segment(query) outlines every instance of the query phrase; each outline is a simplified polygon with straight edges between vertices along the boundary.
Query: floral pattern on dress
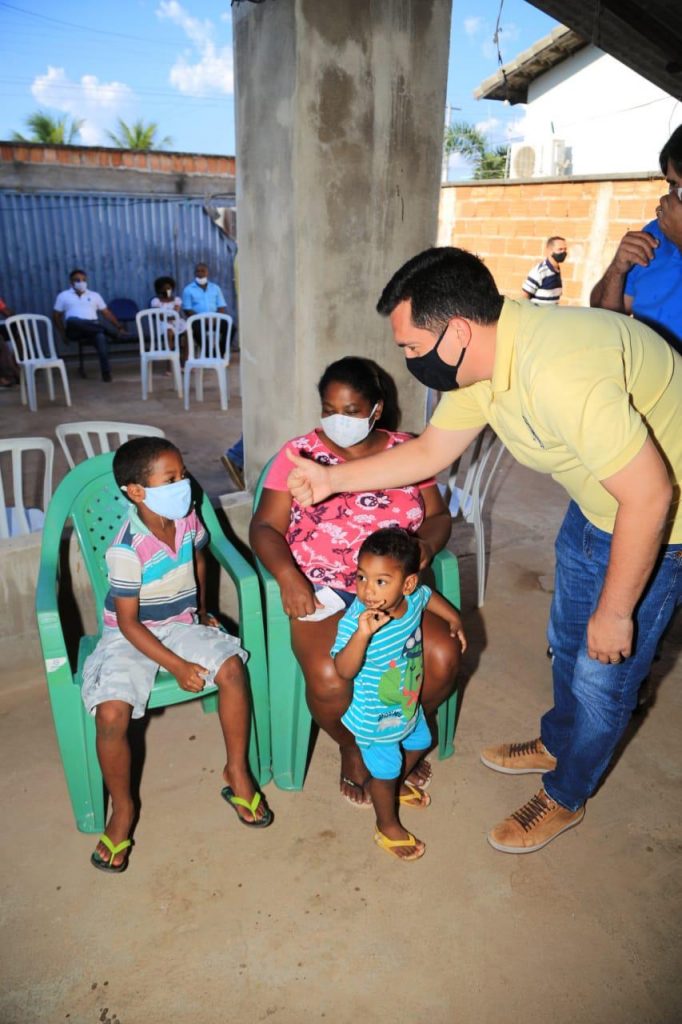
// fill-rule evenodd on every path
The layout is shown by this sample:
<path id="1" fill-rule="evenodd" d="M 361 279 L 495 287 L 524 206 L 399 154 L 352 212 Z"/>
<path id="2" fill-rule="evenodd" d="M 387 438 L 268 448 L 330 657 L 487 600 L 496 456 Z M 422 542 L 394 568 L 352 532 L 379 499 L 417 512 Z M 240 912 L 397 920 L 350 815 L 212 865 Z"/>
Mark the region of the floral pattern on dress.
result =
<path id="1" fill-rule="evenodd" d="M 416 534 L 424 520 L 424 504 L 420 487 L 415 485 L 401 488 L 332 495 L 322 503 L 309 508 L 302 508 L 296 500 L 292 500 L 290 523 L 286 538 L 296 562 L 311 582 L 354 592 L 358 552 L 365 539 L 379 528 L 400 526 Z M 291 468 L 285 449 L 294 449 L 300 455 L 328 465 L 345 462 L 325 446 L 314 430 L 287 443 L 276 458 L 270 472 L 281 481 L 286 478 L 285 471 Z M 399 432 L 386 432 L 389 438 L 387 449 L 410 439 L 410 435 Z M 269 486 L 270 473 L 264 485 Z"/>

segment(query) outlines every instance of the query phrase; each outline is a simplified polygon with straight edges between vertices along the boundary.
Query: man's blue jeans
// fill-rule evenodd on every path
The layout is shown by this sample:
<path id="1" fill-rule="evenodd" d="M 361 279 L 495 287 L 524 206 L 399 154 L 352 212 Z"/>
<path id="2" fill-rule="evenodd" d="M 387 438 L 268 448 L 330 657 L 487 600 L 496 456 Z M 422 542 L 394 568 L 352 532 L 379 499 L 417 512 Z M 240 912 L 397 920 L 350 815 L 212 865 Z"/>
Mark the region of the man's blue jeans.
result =
<path id="1" fill-rule="evenodd" d="M 110 372 L 107 335 L 117 336 L 117 332 L 105 325 L 100 320 L 87 320 L 79 318 L 71 317 L 66 320 L 65 331 L 67 339 L 94 345 L 99 359 L 101 372 L 104 376 Z"/>
<path id="2" fill-rule="evenodd" d="M 663 550 L 636 610 L 632 656 L 615 665 L 605 665 L 588 657 L 586 645 L 587 622 L 597 605 L 602 589 L 610 554 L 611 535 L 596 528 L 585 518 L 576 504 L 571 502 L 557 538 L 555 590 L 550 615 L 548 638 L 553 651 L 554 707 L 542 717 L 541 726 L 542 741 L 549 752 L 557 758 L 557 768 L 543 776 L 543 786 L 552 799 L 570 810 L 577 810 L 595 790 L 608 765 L 636 705 L 638 691 L 650 668 L 659 641 L 677 605 L 682 603 L 682 544 L 670 545 Z"/>

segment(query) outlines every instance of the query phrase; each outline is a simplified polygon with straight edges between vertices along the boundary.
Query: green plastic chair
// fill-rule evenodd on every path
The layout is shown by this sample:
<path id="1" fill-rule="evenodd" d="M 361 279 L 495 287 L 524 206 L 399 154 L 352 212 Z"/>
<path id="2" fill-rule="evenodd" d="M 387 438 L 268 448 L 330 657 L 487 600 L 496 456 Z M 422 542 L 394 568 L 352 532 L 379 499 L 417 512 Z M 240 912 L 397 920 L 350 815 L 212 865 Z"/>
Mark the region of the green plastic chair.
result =
<path id="1" fill-rule="evenodd" d="M 291 648 L 289 620 L 283 610 L 279 586 L 267 569 L 256 559 L 257 568 L 263 585 L 266 620 L 266 632 L 271 724 L 272 778 L 279 789 L 300 791 L 303 787 L 307 764 L 312 721 L 306 700 L 304 676 Z M 436 589 L 454 605 L 460 608 L 460 581 L 457 557 L 447 549 L 437 554 L 431 563 Z M 439 759 L 443 760 L 453 756 L 458 694 L 456 690 L 440 707 L 437 714 Z M 267 473 L 273 460 L 271 458 L 262 471 L 256 486 L 252 510 L 257 508 Z"/>
<path id="2" fill-rule="evenodd" d="M 75 674 L 70 666 L 58 604 L 57 588 L 62 533 L 68 518 L 73 524 L 91 583 L 101 634 L 103 605 L 108 587 L 105 553 L 127 513 L 128 503 L 117 487 L 112 472 L 112 452 L 90 458 L 69 472 L 53 495 L 45 518 L 36 600 L 37 619 L 49 693 L 57 738 L 77 828 L 84 832 L 101 832 L 105 825 L 103 782 L 96 754 L 94 717 L 86 713 L 80 694 L 83 663 L 97 643 L 98 636 L 81 637 Z M 267 666 L 258 575 L 224 535 L 208 498 L 203 494 L 199 513 L 210 537 L 209 549 L 236 586 L 239 605 L 239 633 L 242 645 L 250 654 L 246 666 L 251 686 L 253 714 L 249 754 L 251 771 L 261 787 L 270 780 L 270 737 Z M 194 699 L 203 699 L 203 711 L 218 711 L 217 693 L 197 694 L 183 691 L 169 673 L 160 670 L 151 694 L 149 708 L 160 708 Z"/>

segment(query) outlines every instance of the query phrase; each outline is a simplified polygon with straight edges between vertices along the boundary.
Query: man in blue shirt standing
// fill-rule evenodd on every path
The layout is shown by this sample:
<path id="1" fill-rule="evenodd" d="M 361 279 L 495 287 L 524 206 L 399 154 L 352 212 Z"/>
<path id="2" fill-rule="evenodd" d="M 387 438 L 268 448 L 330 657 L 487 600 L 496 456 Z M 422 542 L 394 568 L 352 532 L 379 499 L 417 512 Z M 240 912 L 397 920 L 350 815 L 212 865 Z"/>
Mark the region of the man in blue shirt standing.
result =
<path id="1" fill-rule="evenodd" d="M 656 220 L 646 224 L 642 230 L 627 232 L 621 241 L 614 257 L 601 280 L 593 288 L 590 299 L 591 306 L 627 313 L 646 323 L 682 354 L 682 124 L 673 133 L 662 149 L 659 159 L 661 169 L 668 186 L 668 194 L 662 196 L 656 209 Z"/>

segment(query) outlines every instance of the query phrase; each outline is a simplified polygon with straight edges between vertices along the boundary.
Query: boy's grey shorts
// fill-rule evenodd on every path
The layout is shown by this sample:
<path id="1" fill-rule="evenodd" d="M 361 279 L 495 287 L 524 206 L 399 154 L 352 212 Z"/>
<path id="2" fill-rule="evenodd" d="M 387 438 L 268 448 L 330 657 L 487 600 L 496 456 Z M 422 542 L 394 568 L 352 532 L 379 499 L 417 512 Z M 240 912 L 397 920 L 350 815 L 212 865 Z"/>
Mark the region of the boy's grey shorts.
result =
<path id="1" fill-rule="evenodd" d="M 148 658 L 127 640 L 118 629 L 105 628 L 96 648 L 84 663 L 81 695 L 87 711 L 92 714 L 98 704 L 114 700 L 126 702 L 132 706 L 132 718 L 143 717 L 159 665 Z M 164 625 L 147 627 L 168 649 L 185 660 L 202 665 L 207 671 L 205 692 L 217 689 L 214 680 L 215 674 L 226 660 L 235 655 L 245 663 L 249 655 L 241 647 L 238 639 L 217 628 L 196 624 L 176 622 Z"/>

